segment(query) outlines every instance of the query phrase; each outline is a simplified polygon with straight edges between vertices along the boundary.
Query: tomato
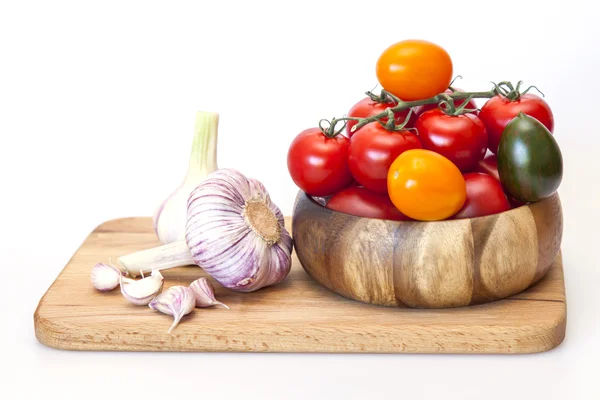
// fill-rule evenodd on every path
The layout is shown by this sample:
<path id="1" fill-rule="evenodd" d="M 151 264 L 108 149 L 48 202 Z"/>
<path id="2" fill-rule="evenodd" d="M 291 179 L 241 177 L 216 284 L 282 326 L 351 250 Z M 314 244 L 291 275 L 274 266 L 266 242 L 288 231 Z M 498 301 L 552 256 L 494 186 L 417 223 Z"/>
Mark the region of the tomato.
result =
<path id="1" fill-rule="evenodd" d="M 493 154 L 488 154 L 484 159 L 479 162 L 475 169 L 475 173 L 476 172 L 487 174 L 493 177 L 500 182 L 500 175 L 499 177 L 498 167 L 497 156 Z M 512 208 L 517 208 L 527 203 L 517 201 L 505 192 L 504 192 L 507 197 Z"/>
<path id="2" fill-rule="evenodd" d="M 516 200 L 522 203 L 535 202 L 550 196 L 556 192 L 561 183 L 563 175 L 563 157 L 559 146 L 554 137 L 546 127 L 539 120 L 520 112 L 506 127 L 501 138 L 498 150 L 498 170 L 501 182 L 506 192 Z"/>
<path id="3" fill-rule="evenodd" d="M 327 203 L 326 207 L 333 210 L 361 217 L 394 220 L 411 220 L 397 209 L 386 194 L 376 193 L 369 190 L 363 187 L 349 187 L 337 193 L 331 197 Z"/>
<path id="4" fill-rule="evenodd" d="M 353 187 L 357 187 L 362 186 L 354 179 L 352 179 L 352 181 L 350 183 L 346 188 Z"/>
<path id="5" fill-rule="evenodd" d="M 423 148 L 437 152 L 449 159 L 463 172 L 470 172 L 485 155 L 488 141 L 485 126 L 478 117 L 469 113 L 456 116 L 447 115 L 441 109 L 435 109 L 426 112 L 419 117 L 415 124 Z"/>
<path id="6" fill-rule="evenodd" d="M 471 218 L 500 213 L 511 209 L 511 206 L 504 192 L 501 184 L 498 180 L 491 176 L 483 173 L 468 173 L 464 175 L 467 194 L 465 203 L 459 212 L 453 217 L 454 219 Z"/>
<path id="7" fill-rule="evenodd" d="M 554 119 L 553 114 L 549 106 L 543 99 L 536 95 L 532 94 L 526 94 L 521 96 L 518 100 L 511 101 L 502 96 L 497 95 L 489 99 L 480 110 L 479 117 L 487 127 L 488 139 L 488 146 L 489 150 L 496 154 L 499 146 L 501 136 L 505 128 L 512 119 L 522 112 L 538 120 L 552 133 L 554 126 Z"/>
<path id="8" fill-rule="evenodd" d="M 525 202 L 521 202 L 509 196 L 509 201 L 511 205 L 512 208 L 517 208 L 530 203 Z"/>
<path id="9" fill-rule="evenodd" d="M 414 113 L 417 117 L 427 111 L 438 108 L 438 104 L 427 104 L 421 106 L 415 107 Z M 470 100 L 467 104 L 466 109 L 476 109 L 478 108 L 474 101 L 475 100 Z M 462 99 L 453 101 L 455 107 L 459 107 L 466 99 Z M 449 94 L 453 93 L 449 88 L 444 92 Z M 472 113 L 478 116 L 478 110 Z M 458 89 L 457 89 L 457 91 L 463 91 Z"/>
<path id="10" fill-rule="evenodd" d="M 441 47 L 431 42 L 420 40 L 407 40 L 396 43 L 389 47 L 382 53 L 377 62 L 376 73 L 378 81 L 385 90 L 405 101 L 409 101 L 429 98 L 443 92 L 447 89 L 452 79 L 453 67 L 449 54 Z"/>
<path id="11" fill-rule="evenodd" d="M 348 117 L 365 118 L 384 112 L 388 107 L 393 107 L 396 103 L 380 103 L 373 101 L 370 97 L 366 97 L 353 106 L 348 113 Z M 404 122 L 409 113 L 410 109 L 406 109 L 395 113 L 395 119 L 399 124 Z M 351 128 L 359 122 L 351 120 L 347 121 L 346 128 L 347 135 L 351 138 L 356 132 L 351 132 Z M 414 111 L 406 127 L 412 127 L 416 118 Z M 382 118 L 382 122 L 386 122 L 388 118 Z"/>
<path id="12" fill-rule="evenodd" d="M 475 172 L 485 173 L 494 177 L 495 179 L 500 180 L 498 171 L 497 162 L 497 156 L 493 154 L 489 154 L 480 160 L 475 168 Z"/>
<path id="13" fill-rule="evenodd" d="M 466 199 L 466 186 L 464 178 L 460 171 L 450 160 L 435 152 L 423 149 L 406 150 L 391 165 L 388 176 L 388 190 L 391 201 L 402 213 L 411 218 L 424 221 L 442 220 L 452 216 L 461 209 Z"/>
<path id="14" fill-rule="evenodd" d="M 395 132 L 386 130 L 382 125 L 377 122 L 372 122 L 361 128 L 352 138 L 351 142 L 348 162 L 350 170 L 355 179 L 362 185 L 371 190 L 382 193 L 387 193 L 387 177 L 389 168 L 393 161 L 403 152 L 410 149 L 421 148 L 421 143 L 416 135 L 408 131 Z"/>
<path id="15" fill-rule="evenodd" d="M 311 196 L 329 196 L 346 187 L 351 183 L 353 178 L 348 167 L 348 156 L 350 140 L 341 134 L 331 138 L 322 133 L 319 128 L 310 128 L 300 133 L 291 143 L 287 156 L 288 169 L 294 183 L 302 190 Z"/>

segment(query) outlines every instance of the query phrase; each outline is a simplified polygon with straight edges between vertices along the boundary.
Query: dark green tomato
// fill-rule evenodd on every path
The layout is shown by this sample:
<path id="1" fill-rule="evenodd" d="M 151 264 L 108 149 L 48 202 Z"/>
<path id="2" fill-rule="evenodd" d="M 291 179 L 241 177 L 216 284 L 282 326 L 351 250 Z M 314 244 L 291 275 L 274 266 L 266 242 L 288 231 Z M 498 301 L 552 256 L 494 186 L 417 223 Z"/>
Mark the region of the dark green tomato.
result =
<path id="1" fill-rule="evenodd" d="M 500 180 L 506 192 L 520 202 L 535 202 L 554 194 L 561 183 L 563 172 L 563 163 L 560 149 L 555 139 L 548 129 L 536 119 L 521 112 L 505 127 L 501 137 L 497 155 Z"/>

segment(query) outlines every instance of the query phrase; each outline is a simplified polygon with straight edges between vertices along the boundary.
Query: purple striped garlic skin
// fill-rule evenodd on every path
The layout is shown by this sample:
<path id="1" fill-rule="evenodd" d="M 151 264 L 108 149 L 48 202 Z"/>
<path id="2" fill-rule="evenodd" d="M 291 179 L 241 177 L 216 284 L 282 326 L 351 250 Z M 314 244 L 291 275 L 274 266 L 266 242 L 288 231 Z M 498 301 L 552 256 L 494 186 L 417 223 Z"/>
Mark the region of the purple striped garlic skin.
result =
<path id="1" fill-rule="evenodd" d="M 190 313 L 194 310 L 196 302 L 194 295 L 191 289 L 183 286 L 177 285 L 169 288 L 164 292 L 160 294 L 156 297 L 148 304 L 151 309 L 169 315 L 173 316 L 174 320 L 168 331 L 169 334 L 179 323 L 182 317 Z"/>
<path id="2" fill-rule="evenodd" d="M 259 181 L 247 178 L 235 169 L 221 169 L 210 174 L 191 194 L 188 200 L 188 216 L 186 241 L 194 261 L 223 286 L 241 292 L 249 292 L 281 282 L 289 273 L 291 266 L 292 238 L 285 228 L 283 215 L 280 210 L 272 201 L 264 186 Z"/>
<path id="3" fill-rule="evenodd" d="M 214 293 L 214 287 L 210 281 L 206 277 L 201 277 L 192 282 L 188 287 L 193 291 L 196 302 L 196 307 L 202 308 L 211 306 L 216 305 L 220 305 L 228 309 L 230 308 L 227 305 L 217 300 L 216 299 Z"/>

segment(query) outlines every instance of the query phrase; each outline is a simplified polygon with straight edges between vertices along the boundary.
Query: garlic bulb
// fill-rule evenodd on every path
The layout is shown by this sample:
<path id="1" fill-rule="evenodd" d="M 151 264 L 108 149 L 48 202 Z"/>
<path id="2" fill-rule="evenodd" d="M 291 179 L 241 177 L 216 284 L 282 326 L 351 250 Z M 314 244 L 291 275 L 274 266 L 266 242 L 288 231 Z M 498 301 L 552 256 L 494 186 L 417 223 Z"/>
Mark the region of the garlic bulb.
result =
<path id="1" fill-rule="evenodd" d="M 170 315 L 174 317 L 174 321 L 168 331 L 169 334 L 178 324 L 182 317 L 190 313 L 194 310 L 196 302 L 193 293 L 190 288 L 182 286 L 173 286 L 168 289 L 156 297 L 149 303 L 149 307 L 154 310 Z"/>
<path id="2" fill-rule="evenodd" d="M 195 299 L 196 307 L 202 308 L 209 307 L 215 305 L 220 305 L 228 309 L 230 308 L 225 304 L 219 301 L 217 301 L 214 295 L 214 287 L 210 281 L 206 278 L 202 277 L 192 282 L 189 287 L 192 291 L 194 295 Z"/>
<path id="3" fill-rule="evenodd" d="M 184 239 L 187 219 L 187 201 L 190 194 L 206 176 L 217 169 L 217 143 L 219 114 L 201 111 L 196 113 L 195 132 L 187 174 L 184 180 L 179 186 L 159 207 L 155 213 L 153 219 L 154 229 L 161 243 L 166 244 Z"/>
<path id="4" fill-rule="evenodd" d="M 248 292 L 281 282 L 287 275 L 291 267 L 292 238 L 285 228 L 283 215 L 278 207 L 272 202 L 268 193 L 262 183 L 246 177 L 238 171 L 231 169 L 222 169 L 212 173 L 191 193 L 188 203 L 188 217 L 185 240 L 172 243 L 168 245 L 131 254 L 120 258 L 120 263 L 134 276 L 139 270 L 164 269 L 193 264 L 199 265 L 222 285 L 235 291 Z"/>
<path id="5" fill-rule="evenodd" d="M 148 305 L 162 290 L 164 279 L 161 273 L 157 270 L 153 270 L 151 276 L 138 280 L 133 280 L 125 281 L 122 276 L 120 282 L 122 294 L 128 301 L 135 305 Z"/>

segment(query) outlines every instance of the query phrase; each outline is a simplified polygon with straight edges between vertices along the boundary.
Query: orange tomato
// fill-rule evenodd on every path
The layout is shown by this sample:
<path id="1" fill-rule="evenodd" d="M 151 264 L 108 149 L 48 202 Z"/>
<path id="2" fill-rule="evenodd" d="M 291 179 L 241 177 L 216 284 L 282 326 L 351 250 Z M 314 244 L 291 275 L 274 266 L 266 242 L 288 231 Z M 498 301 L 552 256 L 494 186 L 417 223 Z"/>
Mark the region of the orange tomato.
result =
<path id="1" fill-rule="evenodd" d="M 451 82 L 453 70 L 453 65 L 449 54 L 441 47 L 431 42 L 420 40 L 405 40 L 392 45 L 383 52 L 377 61 L 376 73 L 379 82 L 385 90 L 406 101 L 418 100 L 429 98 L 445 91 Z"/>
<path id="2" fill-rule="evenodd" d="M 445 157 L 432 151 L 421 149 L 406 150 L 397 157 L 390 167 L 387 178 L 388 192 L 390 198 L 399 211 L 412 219 L 424 221 L 433 221 L 446 219 L 457 213 L 465 203 L 466 197 L 466 183 L 458 167 Z"/>

